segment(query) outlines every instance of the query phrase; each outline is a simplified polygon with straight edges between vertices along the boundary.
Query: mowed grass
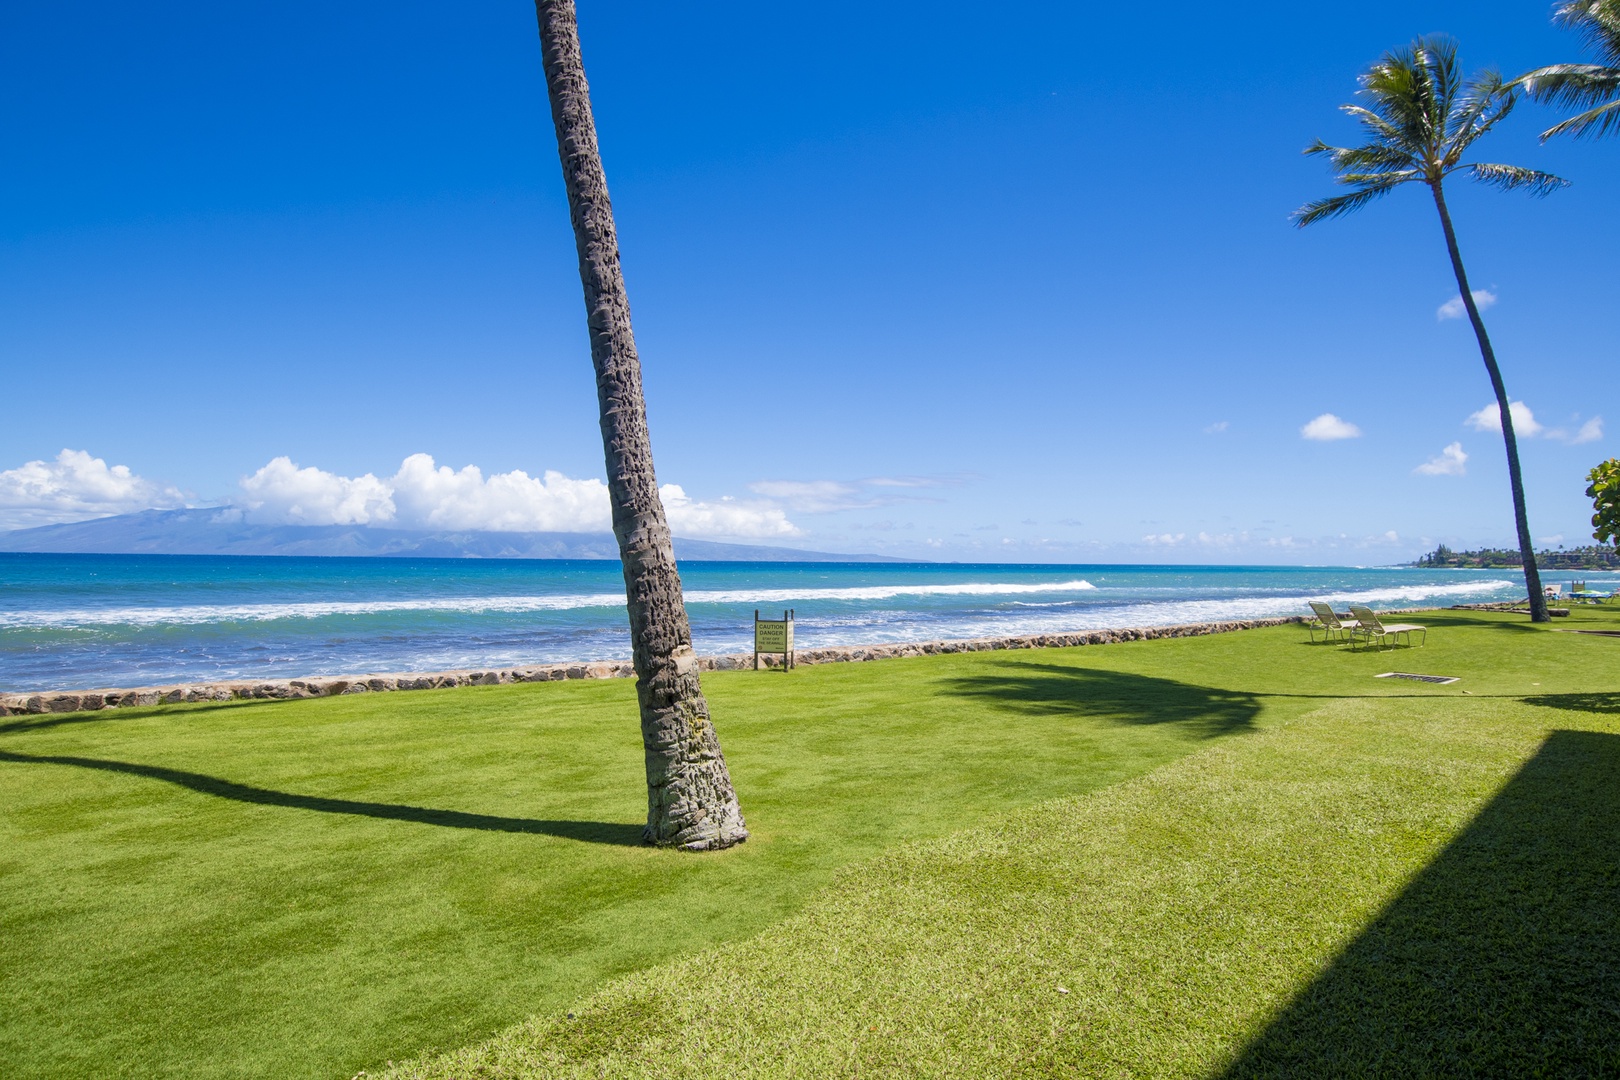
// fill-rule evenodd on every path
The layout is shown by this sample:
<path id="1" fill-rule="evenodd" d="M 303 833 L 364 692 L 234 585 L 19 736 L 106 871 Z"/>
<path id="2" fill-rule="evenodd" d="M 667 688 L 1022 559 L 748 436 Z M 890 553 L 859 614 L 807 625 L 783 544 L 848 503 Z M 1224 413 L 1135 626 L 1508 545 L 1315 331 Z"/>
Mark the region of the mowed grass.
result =
<path id="1" fill-rule="evenodd" d="M 1522 1028 L 1561 1053 L 1618 1068 L 1613 921 L 1617 861 L 1616 640 L 1532 629 L 1513 616 L 1435 612 L 1428 648 L 1377 654 L 1306 645 L 1300 627 L 1096 648 L 950 656 L 705 677 L 754 840 L 733 852 L 696 856 L 637 847 L 644 793 L 632 686 L 611 681 L 0 720 L 0 1076 L 344 1076 L 412 1056 L 408 1076 L 666 1074 L 1167 1075 L 1334 1072 L 1378 1046 L 1431 1054 L 1436 1072 L 1526 1043 Z M 1463 676 L 1448 688 L 1370 677 L 1393 668 Z M 1571 623 L 1610 626 L 1613 616 L 1584 610 Z M 1514 991 L 1533 966 L 1543 983 Z"/>
<path id="2" fill-rule="evenodd" d="M 1322 694 L 1313 706 L 1109 788 L 1026 807 L 949 836 L 903 844 L 843 875 L 802 912 L 755 937 L 618 980 L 564 1014 L 548 1013 L 483 1044 L 390 1071 L 390 1078 L 652 1076 L 1065 1076 L 1209 1077 L 1614 1076 L 1620 1065 L 1620 640 L 1582 638 L 1450 613 L 1422 617 L 1438 631 L 1429 650 L 1353 657 L 1333 649 L 1334 674 L 1410 670 L 1466 676 L 1451 688 L 1394 682 L 1388 693 Z M 1275 631 L 1209 649 L 1227 660 L 1226 684 L 1262 686 L 1286 670 L 1299 694 L 1325 672 Z M 1005 685 L 1030 690 L 1040 670 L 1057 682 L 1092 677 L 1035 656 L 1005 659 Z M 1086 716 L 1090 697 L 1019 693 L 1021 700 Z M 1186 642 L 1185 649 L 1141 649 L 1171 671 L 1215 642 Z M 1612 616 L 1577 611 L 1576 624 L 1614 626 Z"/>

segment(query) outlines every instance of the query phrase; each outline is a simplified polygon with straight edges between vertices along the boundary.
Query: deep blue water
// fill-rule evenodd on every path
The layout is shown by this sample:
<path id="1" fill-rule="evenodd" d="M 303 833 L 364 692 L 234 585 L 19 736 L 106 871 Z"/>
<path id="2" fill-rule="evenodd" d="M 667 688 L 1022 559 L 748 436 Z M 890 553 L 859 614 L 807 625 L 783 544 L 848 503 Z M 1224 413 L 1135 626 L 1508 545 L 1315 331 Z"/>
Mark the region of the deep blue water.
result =
<path id="1" fill-rule="evenodd" d="M 0 691 L 143 685 L 182 681 L 410 671 L 628 657 L 622 580 L 617 562 L 583 561 L 0 554 Z M 1393 607 L 1522 598 L 1523 577 L 1507 571 L 1418 570 L 1401 568 L 1197 567 L 1074 565 L 685 563 L 681 570 L 697 649 L 702 654 L 748 651 L 753 613 L 796 609 L 796 643 L 803 647 L 1063 631 L 1302 613 L 1309 597 Z M 1620 581 L 1620 575 L 1552 573 L 1547 580 Z"/>

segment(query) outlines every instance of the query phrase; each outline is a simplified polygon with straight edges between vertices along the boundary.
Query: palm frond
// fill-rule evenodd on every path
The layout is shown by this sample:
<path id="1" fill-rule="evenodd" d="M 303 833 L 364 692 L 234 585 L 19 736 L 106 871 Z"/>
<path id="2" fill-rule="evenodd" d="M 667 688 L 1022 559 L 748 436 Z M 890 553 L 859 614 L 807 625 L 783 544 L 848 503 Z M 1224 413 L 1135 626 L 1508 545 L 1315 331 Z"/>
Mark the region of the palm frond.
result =
<path id="1" fill-rule="evenodd" d="M 1620 0 L 1567 0 L 1557 8 L 1553 17 L 1554 23 L 1577 32 L 1585 45 L 1594 50 L 1605 63 L 1612 66 L 1620 66 Z"/>
<path id="2" fill-rule="evenodd" d="M 1442 156 L 1442 148 L 1448 137 L 1448 122 L 1461 87 L 1454 43 L 1446 38 L 1436 36 L 1417 39 L 1410 49 L 1411 61 L 1414 65 L 1416 103 L 1421 113 L 1429 160 L 1438 161 Z"/>
<path id="3" fill-rule="evenodd" d="M 1449 117 L 1453 103 L 1466 88 L 1461 76 L 1455 40 L 1442 36 L 1434 35 L 1417 40 L 1414 51 L 1423 59 L 1422 71 L 1433 88 L 1432 115 L 1438 118 Z"/>
<path id="4" fill-rule="evenodd" d="M 1544 132 L 1540 138 L 1545 140 L 1558 135 L 1568 134 L 1574 137 L 1592 135 L 1601 136 L 1620 131 L 1620 98 L 1567 119 Z"/>
<path id="5" fill-rule="evenodd" d="M 1421 169 L 1407 169 L 1395 171 L 1384 171 L 1369 173 L 1344 173 L 1334 179 L 1336 183 L 1347 186 L 1393 186 L 1400 183 L 1425 179 L 1425 175 Z"/>
<path id="6" fill-rule="evenodd" d="M 1486 71 L 1469 81 L 1463 94 L 1457 98 L 1446 118 L 1447 149 L 1442 158 L 1443 167 L 1449 170 L 1454 167 L 1471 144 L 1487 133 L 1512 112 L 1517 100 L 1516 88 L 1505 82 L 1498 72 Z"/>
<path id="7" fill-rule="evenodd" d="M 1560 64 L 1545 67 L 1529 72 L 1515 80 L 1531 98 L 1541 103 L 1572 107 L 1580 107 L 1601 104 L 1620 94 L 1620 69 L 1590 64 Z"/>
<path id="8" fill-rule="evenodd" d="M 1473 179 L 1507 189 L 1545 195 L 1566 182 L 1547 173 L 1505 164 L 1461 164 L 1461 155 L 1511 113 L 1518 99 L 1518 87 L 1492 70 L 1464 79 L 1460 74 L 1455 45 L 1448 37 L 1419 38 L 1406 47 L 1388 52 L 1360 77 L 1362 104 L 1343 107 L 1372 137 L 1363 146 L 1338 147 L 1317 139 L 1304 153 L 1327 156 L 1337 184 L 1352 190 L 1300 206 L 1290 217 L 1300 227 L 1352 212 L 1403 184 L 1422 181 L 1437 189 L 1446 175 L 1458 169 L 1469 170 Z M 1620 123 L 1620 112 L 1600 122 Z"/>
<path id="9" fill-rule="evenodd" d="M 1414 158 L 1412 154 L 1401 148 L 1375 143 L 1353 148 L 1334 147 L 1318 140 L 1303 152 L 1308 155 L 1326 154 L 1335 173 L 1342 173 L 1351 170 L 1367 170 L 1382 172 L 1410 168 L 1419 163 Z"/>
<path id="10" fill-rule="evenodd" d="M 1566 0 L 1555 10 L 1554 23 L 1578 32 L 1584 44 L 1598 54 L 1601 64 L 1556 64 L 1533 70 L 1515 80 L 1535 101 L 1585 110 L 1542 133 L 1543 140 L 1565 133 L 1577 137 L 1589 134 L 1603 135 L 1620 130 L 1620 115 L 1611 106 L 1620 99 L 1620 0 Z"/>
<path id="11" fill-rule="evenodd" d="M 1432 143 L 1433 126 L 1425 103 L 1428 97 L 1419 70 L 1419 63 L 1412 48 L 1390 52 L 1360 77 L 1361 94 L 1371 102 L 1369 111 L 1383 118 L 1390 131 L 1377 137 L 1407 146 L 1418 152 Z"/>
<path id="12" fill-rule="evenodd" d="M 1291 212 L 1290 218 L 1297 227 L 1303 228 L 1317 222 L 1349 214 L 1391 191 L 1406 180 L 1398 180 L 1363 187 L 1356 191 L 1337 196 L 1312 201 Z"/>
<path id="13" fill-rule="evenodd" d="M 1341 111 L 1357 119 L 1376 141 L 1388 145 L 1400 144 L 1404 139 L 1402 130 L 1385 118 L 1367 108 L 1352 104 L 1347 104 L 1340 107 Z"/>
<path id="14" fill-rule="evenodd" d="M 1540 197 L 1569 185 L 1568 181 L 1554 175 L 1536 170 L 1502 164 L 1474 163 L 1460 167 L 1466 171 L 1471 172 L 1474 180 L 1507 190 L 1525 190 L 1530 194 Z"/>

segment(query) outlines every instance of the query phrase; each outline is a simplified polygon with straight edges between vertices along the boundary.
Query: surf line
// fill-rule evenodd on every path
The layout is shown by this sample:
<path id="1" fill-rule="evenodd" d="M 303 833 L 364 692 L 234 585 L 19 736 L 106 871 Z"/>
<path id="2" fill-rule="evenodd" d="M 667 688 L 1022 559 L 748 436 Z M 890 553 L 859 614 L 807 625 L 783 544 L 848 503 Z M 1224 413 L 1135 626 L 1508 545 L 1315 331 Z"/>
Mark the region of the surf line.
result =
<path id="1" fill-rule="evenodd" d="M 153 687 L 0 695 L 0 716 L 58 714 L 128 707 L 241 700 L 280 700 L 527 682 L 634 677 L 632 665 L 625 660 L 495 669 L 468 669 L 428 673 L 372 674 L 265 681 L 226 681 Z M 796 665 L 873 661 L 953 653 L 1088 646 L 1133 641 L 1200 636 L 1304 622 L 1304 616 L 1283 617 L 1032 635 L 818 648 L 796 651 Z M 699 658 L 700 670 L 720 671 L 752 668 L 752 652 Z M 0 733 L 30 728 L 39 722 L 0 725 Z M 777 658 L 762 659 L 768 668 L 777 666 Z"/>
<path id="2" fill-rule="evenodd" d="M 362 601 L 327 601 L 222 605 L 192 605 L 14 612 L 0 616 L 0 627 L 68 627 L 88 625 L 189 625 L 366 615 L 401 612 L 517 613 L 623 607 L 624 597 L 619 593 L 549 595 L 545 596 L 491 596 Z M 986 596 L 1076 592 L 1096 589 L 1090 582 L 1079 580 L 1052 584 L 980 583 L 929 585 L 862 586 L 839 588 L 695 590 L 683 594 L 686 604 L 758 604 L 813 600 L 850 601 L 891 599 L 904 596 Z"/>

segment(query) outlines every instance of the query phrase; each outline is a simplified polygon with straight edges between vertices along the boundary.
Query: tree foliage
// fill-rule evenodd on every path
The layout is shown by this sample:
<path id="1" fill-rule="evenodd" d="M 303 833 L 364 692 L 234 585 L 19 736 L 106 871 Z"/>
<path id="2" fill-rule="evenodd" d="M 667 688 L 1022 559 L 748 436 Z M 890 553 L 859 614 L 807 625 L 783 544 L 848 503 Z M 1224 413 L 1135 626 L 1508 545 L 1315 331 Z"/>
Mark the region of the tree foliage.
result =
<path id="1" fill-rule="evenodd" d="M 1462 160 L 1478 140 L 1512 112 L 1518 95 L 1495 71 L 1486 71 L 1468 80 L 1461 77 L 1455 43 L 1443 38 L 1423 38 L 1402 49 L 1393 50 L 1360 77 L 1361 94 L 1368 104 L 1347 104 L 1340 108 L 1358 121 L 1369 141 L 1354 148 L 1335 147 L 1318 139 L 1304 151 L 1309 155 L 1326 155 L 1335 175 L 1335 182 L 1353 189 L 1347 193 L 1310 202 L 1293 212 L 1292 219 L 1300 227 L 1353 212 L 1402 185 L 1416 181 L 1436 187 L 1450 174 L 1461 172 L 1472 179 L 1504 189 L 1545 195 L 1568 183 L 1554 175 L 1518 166 Z"/>
<path id="2" fill-rule="evenodd" d="M 1599 61 L 1595 63 L 1549 65 L 1524 74 L 1512 83 L 1538 102 L 1583 110 L 1542 133 L 1543 140 L 1559 134 L 1600 136 L 1620 132 L 1620 0 L 1565 0 L 1556 9 L 1553 21 L 1576 32 Z"/>
<path id="3" fill-rule="evenodd" d="M 1515 520 L 1533 622 L 1548 620 L 1529 526 L 1510 400 L 1490 340 L 1471 290 L 1443 190 L 1445 178 L 1460 173 L 1477 182 L 1543 196 L 1567 183 L 1551 174 L 1514 165 L 1464 160 L 1474 145 L 1512 112 L 1519 92 L 1491 70 L 1467 79 L 1461 76 L 1455 43 L 1444 37 L 1428 37 L 1386 54 L 1360 78 L 1363 103 L 1342 106 L 1360 125 L 1368 141 L 1359 147 L 1336 147 L 1317 139 L 1305 153 L 1327 155 L 1337 183 L 1350 191 L 1305 204 L 1292 214 L 1299 227 L 1350 213 L 1401 186 L 1413 182 L 1425 184 L 1435 203 L 1462 302 L 1474 330 L 1500 411 Z"/>
<path id="4" fill-rule="evenodd" d="M 1594 512 L 1592 519 L 1595 539 L 1601 542 L 1613 542 L 1620 533 L 1620 459 L 1611 458 L 1594 467 L 1588 474 L 1589 484 L 1585 493 L 1593 500 Z"/>

